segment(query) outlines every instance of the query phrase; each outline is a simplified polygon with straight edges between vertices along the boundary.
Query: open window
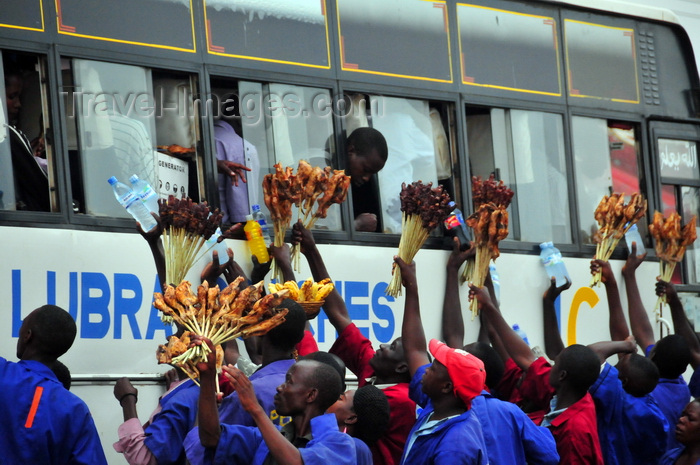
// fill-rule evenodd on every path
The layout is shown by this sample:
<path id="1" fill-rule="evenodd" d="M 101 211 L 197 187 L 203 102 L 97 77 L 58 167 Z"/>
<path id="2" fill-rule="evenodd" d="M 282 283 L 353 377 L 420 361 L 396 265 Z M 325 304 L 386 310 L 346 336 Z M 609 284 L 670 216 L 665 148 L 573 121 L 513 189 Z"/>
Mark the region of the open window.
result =
<path id="1" fill-rule="evenodd" d="M 54 153 L 51 134 L 49 101 L 46 86 L 46 57 L 3 50 L 0 65 L 4 80 L 0 85 L 4 98 L 0 115 L 0 210 L 40 211 L 47 212 L 58 210 Z"/>
<path id="2" fill-rule="evenodd" d="M 63 95 L 66 114 L 71 182 L 74 208 L 78 213 L 110 217 L 127 217 L 127 213 L 116 201 L 106 181 L 112 175 L 126 184 L 133 173 L 150 183 L 162 199 L 171 194 L 180 197 L 187 196 L 198 202 L 201 197 L 202 164 L 197 149 L 197 131 L 193 100 L 196 79 L 190 75 L 135 66 L 89 60 L 64 58 L 62 64 L 64 90 Z"/>
<path id="3" fill-rule="evenodd" d="M 468 152 L 472 175 L 486 178 L 492 174 L 509 186 L 515 194 L 509 210 L 510 224 L 509 239 L 518 241 L 533 242 L 553 241 L 557 243 L 572 243 L 572 237 L 568 196 L 562 116 L 560 114 L 521 110 L 495 108 L 467 107 L 466 114 Z"/>
<path id="4" fill-rule="evenodd" d="M 593 214 L 602 198 L 614 192 L 626 194 L 627 201 L 633 193 L 638 192 L 648 199 L 648 195 L 640 182 L 639 128 L 632 123 L 594 118 L 574 116 L 572 120 L 572 135 L 573 139 L 575 171 L 581 239 L 584 244 L 593 244 L 593 235 L 598 228 Z M 650 245 L 648 237 L 647 219 L 643 218 L 638 223 L 638 229 L 645 243 L 645 247 Z"/>

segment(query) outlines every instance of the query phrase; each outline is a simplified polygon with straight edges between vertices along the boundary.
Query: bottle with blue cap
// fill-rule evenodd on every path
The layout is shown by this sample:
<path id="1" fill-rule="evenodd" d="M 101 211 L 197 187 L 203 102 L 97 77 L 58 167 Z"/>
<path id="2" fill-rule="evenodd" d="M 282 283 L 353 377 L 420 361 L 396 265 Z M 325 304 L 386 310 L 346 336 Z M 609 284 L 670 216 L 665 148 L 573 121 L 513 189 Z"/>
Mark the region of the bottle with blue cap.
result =
<path id="1" fill-rule="evenodd" d="M 646 253 L 644 242 L 638 229 L 637 224 L 633 224 L 628 230 L 625 234 L 625 238 L 628 248 L 630 255 L 632 252 L 632 243 L 636 243 L 636 253 L 638 257 L 644 255 L 645 251 Z"/>
<path id="2" fill-rule="evenodd" d="M 133 190 L 139 197 L 149 210 L 154 213 L 159 214 L 158 194 L 153 189 L 147 181 L 139 178 L 135 173 L 129 179 Z"/>
<path id="3" fill-rule="evenodd" d="M 552 277 L 556 278 L 556 286 L 559 287 L 564 285 L 570 278 L 562 258 L 561 252 L 551 242 L 541 242 L 540 247 L 541 251 L 540 256 L 541 261 L 550 280 Z"/>
<path id="4" fill-rule="evenodd" d="M 494 292 L 498 305 L 500 302 L 500 280 L 495 264 L 490 264 L 489 269 L 490 275 L 494 290 Z"/>
<path id="5" fill-rule="evenodd" d="M 112 187 L 115 197 L 119 202 L 127 211 L 140 225 L 144 232 L 150 231 L 156 227 L 157 223 L 149 210 L 134 191 L 126 185 L 118 181 L 116 177 L 114 175 L 107 180 Z"/>
<path id="6" fill-rule="evenodd" d="M 526 333 L 518 324 L 514 324 L 512 327 L 513 329 L 528 345 L 529 346 L 530 344 Z"/>

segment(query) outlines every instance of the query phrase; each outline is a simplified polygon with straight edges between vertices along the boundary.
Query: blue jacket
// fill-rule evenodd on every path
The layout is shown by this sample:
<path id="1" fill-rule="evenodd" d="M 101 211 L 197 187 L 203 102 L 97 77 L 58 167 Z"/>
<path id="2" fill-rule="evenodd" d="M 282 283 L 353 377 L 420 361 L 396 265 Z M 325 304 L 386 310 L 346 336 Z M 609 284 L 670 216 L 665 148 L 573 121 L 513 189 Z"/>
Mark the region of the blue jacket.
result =
<path id="1" fill-rule="evenodd" d="M 691 395 L 689 387 L 682 376 L 676 379 L 660 378 L 656 388 L 652 391 L 650 395 L 656 402 L 659 408 L 664 415 L 669 425 L 666 450 L 682 446 L 675 440 L 675 426 L 679 419 L 685 406 L 691 401 Z"/>
<path id="2" fill-rule="evenodd" d="M 357 464 L 355 440 L 346 434 L 339 431 L 335 414 L 325 414 L 314 418 L 310 422 L 312 438 L 305 447 L 299 449 L 305 465 L 353 465 Z M 207 449 L 205 456 L 205 463 L 217 465 L 261 465 L 270 452 L 258 428 L 230 425 L 222 425 L 222 429 L 219 443 L 215 450 Z"/>
<path id="3" fill-rule="evenodd" d="M 199 387 L 191 380 L 187 380 L 170 392 L 159 401 L 162 410 L 156 414 L 150 424 L 144 430 L 145 434 L 144 443 L 157 460 L 158 465 L 177 464 L 185 464 L 185 458 L 183 444 L 187 433 L 194 427 L 197 416 L 199 393 Z"/>
<path id="4" fill-rule="evenodd" d="M 13 364 L 0 356 L 0 410 L 3 414 L 3 419 L 0 423 L 0 463 L 31 465 L 37 464 L 46 465 L 106 465 L 107 463 L 100 440 L 91 415 L 85 403 L 74 394 L 64 388 L 50 369 L 43 364 L 35 361 L 21 361 Z"/>
<path id="5" fill-rule="evenodd" d="M 529 417 L 519 408 L 514 404 L 499 400 L 484 390 L 481 395 L 473 399 L 471 409 L 475 414 L 481 426 L 490 465 L 559 465 L 559 455 L 556 448 L 556 443 L 549 429 L 535 425 Z M 410 384 L 410 398 L 423 407 L 429 403 L 428 397 L 422 391 L 420 381 L 425 371 L 429 365 L 425 365 L 417 370 Z"/>
<path id="6" fill-rule="evenodd" d="M 669 426 L 664 415 L 651 396 L 635 397 L 624 391 L 616 368 L 606 363 L 597 380 L 589 390 L 595 402 L 600 444 L 606 465 L 645 465 L 643 464 L 656 465 L 666 449 Z"/>

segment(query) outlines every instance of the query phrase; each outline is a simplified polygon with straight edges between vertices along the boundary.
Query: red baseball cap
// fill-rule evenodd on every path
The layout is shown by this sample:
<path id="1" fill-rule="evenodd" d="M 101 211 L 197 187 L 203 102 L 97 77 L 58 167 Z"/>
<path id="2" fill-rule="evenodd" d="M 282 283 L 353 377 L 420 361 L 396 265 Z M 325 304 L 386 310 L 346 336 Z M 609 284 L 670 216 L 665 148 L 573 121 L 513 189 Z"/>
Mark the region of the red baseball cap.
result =
<path id="1" fill-rule="evenodd" d="M 473 398 L 481 394 L 485 387 L 486 372 L 482 361 L 478 358 L 460 349 L 451 348 L 444 343 L 432 338 L 429 344 L 430 351 L 436 360 L 446 366 L 450 378 L 454 386 L 454 394 L 462 400 L 469 407 Z"/>

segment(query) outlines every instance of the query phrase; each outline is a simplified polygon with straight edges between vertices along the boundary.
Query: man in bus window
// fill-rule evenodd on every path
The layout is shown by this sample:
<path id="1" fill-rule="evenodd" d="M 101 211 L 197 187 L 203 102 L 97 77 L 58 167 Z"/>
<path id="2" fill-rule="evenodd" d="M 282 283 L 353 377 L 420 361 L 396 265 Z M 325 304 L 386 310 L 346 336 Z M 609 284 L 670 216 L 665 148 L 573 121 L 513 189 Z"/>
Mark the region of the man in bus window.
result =
<path id="1" fill-rule="evenodd" d="M 352 177 L 352 186 L 353 214 L 355 219 L 354 226 L 356 231 L 380 232 L 379 225 L 380 206 L 378 186 L 374 175 L 384 167 L 388 157 L 388 150 L 386 141 L 383 135 L 375 129 L 367 127 L 361 127 L 353 131 L 347 139 L 346 173 Z"/>
<path id="2" fill-rule="evenodd" d="M 34 151 L 29 139 L 18 127 L 21 105 L 21 98 L 24 87 L 23 71 L 13 64 L 6 61 L 4 65 L 4 80 L 6 100 L 6 104 L 12 161 L 12 167 L 15 189 L 17 210 L 41 211 L 50 211 L 49 185 L 47 175 L 40 165 L 39 159 L 34 156 Z"/>

